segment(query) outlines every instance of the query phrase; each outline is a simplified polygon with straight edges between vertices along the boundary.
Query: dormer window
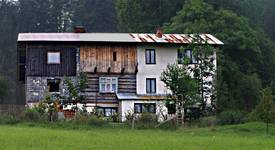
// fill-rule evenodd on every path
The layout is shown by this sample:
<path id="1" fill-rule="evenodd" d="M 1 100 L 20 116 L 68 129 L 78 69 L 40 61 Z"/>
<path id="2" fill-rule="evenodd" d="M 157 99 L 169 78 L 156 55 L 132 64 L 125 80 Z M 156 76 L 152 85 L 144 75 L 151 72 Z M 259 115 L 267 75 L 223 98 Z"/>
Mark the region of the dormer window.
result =
<path id="1" fill-rule="evenodd" d="M 47 55 L 47 64 L 60 64 L 61 62 L 60 56 L 60 52 L 48 52 Z"/>

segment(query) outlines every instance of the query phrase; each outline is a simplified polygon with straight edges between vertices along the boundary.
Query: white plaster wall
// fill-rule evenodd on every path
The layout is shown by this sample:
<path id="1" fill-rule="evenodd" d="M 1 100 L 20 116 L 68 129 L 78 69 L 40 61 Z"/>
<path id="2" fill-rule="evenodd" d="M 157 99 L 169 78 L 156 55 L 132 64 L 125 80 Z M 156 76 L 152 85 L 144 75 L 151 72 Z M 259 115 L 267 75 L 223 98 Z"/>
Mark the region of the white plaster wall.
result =
<path id="1" fill-rule="evenodd" d="M 122 100 L 124 101 L 120 101 L 121 120 L 124 121 L 126 121 L 126 115 L 129 113 L 133 114 L 134 112 L 134 104 L 137 103 L 155 103 L 156 105 L 156 114 L 158 117 L 158 121 L 160 121 L 160 122 L 164 120 L 164 117 L 163 119 L 162 114 L 167 116 L 168 115 L 168 111 L 165 105 L 165 101 L 149 101 L 145 100 L 147 101 L 137 100 Z"/>
<path id="2" fill-rule="evenodd" d="M 138 63 L 137 84 L 137 94 L 146 94 L 146 78 L 156 78 L 156 94 L 167 94 L 167 89 L 166 89 L 164 84 L 160 79 L 161 74 L 166 68 L 168 64 L 171 64 L 176 63 L 177 59 L 177 50 L 180 46 L 163 45 L 165 46 L 160 45 L 152 46 L 141 45 L 137 47 L 137 57 Z M 145 59 L 145 50 L 148 49 L 155 49 L 156 57 L 156 64 L 146 64 Z"/>

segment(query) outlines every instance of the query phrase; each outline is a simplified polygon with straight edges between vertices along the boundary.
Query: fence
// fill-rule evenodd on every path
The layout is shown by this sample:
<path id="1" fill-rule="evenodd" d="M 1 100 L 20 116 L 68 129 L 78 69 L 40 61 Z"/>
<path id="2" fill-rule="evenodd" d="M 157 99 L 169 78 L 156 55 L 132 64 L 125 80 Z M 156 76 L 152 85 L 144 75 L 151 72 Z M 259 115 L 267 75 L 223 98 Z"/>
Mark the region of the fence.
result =
<path id="1" fill-rule="evenodd" d="M 23 105 L 18 105 L 4 104 L 0 104 L 0 115 L 16 115 L 20 114 L 25 110 L 25 106 Z"/>

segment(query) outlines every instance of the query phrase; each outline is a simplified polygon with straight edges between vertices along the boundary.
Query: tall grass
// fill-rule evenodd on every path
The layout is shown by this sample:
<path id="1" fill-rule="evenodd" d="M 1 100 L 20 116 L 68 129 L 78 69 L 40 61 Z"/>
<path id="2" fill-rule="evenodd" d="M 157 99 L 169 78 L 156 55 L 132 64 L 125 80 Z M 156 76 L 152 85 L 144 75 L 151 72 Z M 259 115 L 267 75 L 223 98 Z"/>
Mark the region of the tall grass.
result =
<path id="1" fill-rule="evenodd" d="M 156 149 L 161 150 L 165 150 L 169 149 L 174 150 L 182 150 L 186 149 L 191 150 L 219 150 L 228 149 L 253 150 L 274 149 L 275 145 L 275 125 L 271 125 L 271 135 L 267 136 L 265 135 L 264 124 L 260 123 L 251 123 L 240 125 L 216 127 L 214 131 L 207 128 L 189 128 L 178 130 L 169 131 L 167 130 L 137 130 L 117 128 L 90 128 L 87 130 L 71 130 L 53 129 L 41 127 L 31 127 L 20 124 L 13 126 L 0 125 L 0 149 L 7 150 L 11 149 L 30 150 L 38 149 L 45 150 L 51 149 L 58 150 L 64 149 L 68 150 L 83 149 L 99 149 L 106 150 L 104 149 L 121 150 L 127 149 L 136 150 L 151 150 Z"/>

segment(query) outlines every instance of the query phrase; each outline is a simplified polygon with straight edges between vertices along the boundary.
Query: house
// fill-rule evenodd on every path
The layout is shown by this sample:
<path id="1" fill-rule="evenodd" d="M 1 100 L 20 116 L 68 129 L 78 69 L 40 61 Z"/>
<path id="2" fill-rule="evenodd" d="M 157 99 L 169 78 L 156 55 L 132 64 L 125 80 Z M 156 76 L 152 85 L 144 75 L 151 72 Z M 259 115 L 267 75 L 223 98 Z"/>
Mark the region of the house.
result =
<path id="1" fill-rule="evenodd" d="M 167 114 L 167 109 L 165 106 L 165 101 L 166 96 L 169 92 L 165 87 L 164 83 L 160 79 L 161 72 L 165 69 L 167 65 L 177 62 L 178 57 L 182 57 L 178 53 L 178 48 L 183 45 L 192 43 L 192 35 L 178 34 L 163 34 L 159 31 L 155 34 L 127 33 L 84 33 L 81 29 L 77 29 L 75 33 L 20 33 L 18 36 L 18 76 L 20 81 L 25 85 L 26 101 L 28 105 L 42 101 L 46 92 L 64 95 L 65 93 L 64 76 L 74 80 L 80 71 L 87 73 L 89 87 L 84 92 L 87 97 L 87 110 L 91 111 L 95 108 L 106 116 L 110 116 L 115 113 L 119 113 L 123 122 L 125 119 L 125 115 L 129 112 L 141 113 L 146 112 L 160 114 L 160 112 Z M 210 44 L 217 46 L 223 43 L 213 36 L 209 34 L 201 34 L 200 37 Z"/>

